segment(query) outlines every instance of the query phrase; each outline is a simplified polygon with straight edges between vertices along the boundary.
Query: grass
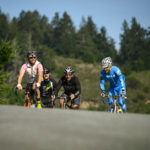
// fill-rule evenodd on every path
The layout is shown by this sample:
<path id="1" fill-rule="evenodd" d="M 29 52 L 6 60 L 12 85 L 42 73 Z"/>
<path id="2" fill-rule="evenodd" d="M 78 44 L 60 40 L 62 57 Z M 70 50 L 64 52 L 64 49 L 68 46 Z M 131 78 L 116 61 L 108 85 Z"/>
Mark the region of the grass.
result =
<path id="1" fill-rule="evenodd" d="M 57 57 L 55 58 L 56 68 L 57 68 L 54 73 L 57 81 L 63 74 L 63 71 L 66 66 L 71 66 L 76 70 L 75 74 L 79 79 L 81 84 L 82 94 L 81 93 L 82 101 L 83 105 L 86 105 L 86 109 L 93 110 L 97 110 L 104 111 L 108 110 L 106 106 L 102 104 L 100 94 L 99 81 L 100 83 L 100 74 L 101 68 L 100 64 L 91 64 L 85 63 L 80 60 L 73 59 L 69 58 Z M 142 72 L 133 72 L 128 76 L 126 76 L 127 91 L 127 95 L 128 99 L 126 101 L 128 109 L 128 112 L 143 113 L 150 113 L 150 106 L 149 102 L 148 105 L 146 102 L 150 100 L 150 86 L 149 88 L 150 82 L 150 71 L 144 71 Z M 106 88 L 107 90 L 109 84 L 107 82 L 106 84 Z M 81 109 L 85 109 L 82 105 Z M 86 104 L 89 103 L 88 105 Z"/>
<path id="2" fill-rule="evenodd" d="M 75 75 L 79 78 L 81 85 L 82 92 L 81 93 L 82 104 L 81 105 L 81 109 L 86 109 L 100 111 L 107 111 L 107 106 L 105 105 L 101 102 L 100 91 L 99 83 L 100 81 L 100 75 L 101 67 L 99 63 L 91 64 L 85 63 L 80 60 L 68 58 L 65 58 L 56 56 L 54 60 L 56 65 L 56 69 L 52 72 L 52 76 L 57 82 L 64 73 L 64 68 L 67 66 L 72 66 L 75 70 Z M 126 76 L 127 94 L 127 98 L 126 102 L 128 110 L 128 112 L 141 113 L 150 113 L 150 71 L 145 71 L 141 72 L 133 72 L 128 76 Z M 22 105 L 23 101 L 23 93 L 22 93 L 17 97 L 14 95 L 13 88 L 11 89 L 10 85 L 8 85 L 8 91 L 4 98 L 1 98 L 0 103 L 3 104 L 13 104 Z M 59 95 L 63 92 L 63 88 L 60 89 Z M 106 88 L 107 90 L 109 85 L 106 81 Z M 59 106 L 58 104 L 57 107 Z"/>

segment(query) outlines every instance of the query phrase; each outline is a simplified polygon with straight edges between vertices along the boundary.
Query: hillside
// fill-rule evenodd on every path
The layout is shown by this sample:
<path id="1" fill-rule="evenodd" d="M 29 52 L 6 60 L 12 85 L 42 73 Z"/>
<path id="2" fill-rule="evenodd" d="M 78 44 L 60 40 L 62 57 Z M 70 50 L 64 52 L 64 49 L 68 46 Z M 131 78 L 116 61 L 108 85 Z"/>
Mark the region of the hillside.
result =
<path id="1" fill-rule="evenodd" d="M 56 57 L 55 59 L 56 67 L 57 69 L 52 73 L 54 77 L 55 77 L 57 81 L 63 73 L 64 67 L 70 65 L 74 67 L 76 72 L 75 73 L 79 78 L 81 83 L 82 93 L 82 102 L 81 109 L 101 110 L 105 110 L 105 112 L 107 108 L 101 101 L 99 86 L 99 79 L 101 67 L 99 63 L 93 64 L 83 63 L 81 60 L 71 59 L 60 57 Z M 132 72 L 130 75 L 126 76 L 127 93 L 127 97 L 128 97 L 126 101 L 128 109 L 129 112 L 148 113 L 150 113 L 150 86 L 149 88 L 150 82 L 150 71 L 145 71 L 141 72 Z M 106 81 L 106 87 L 108 87 L 108 83 Z"/>
<path id="2" fill-rule="evenodd" d="M 52 76 L 57 82 L 62 75 L 63 75 L 64 69 L 68 65 L 72 66 L 75 70 L 75 74 L 79 79 L 81 83 L 82 95 L 81 93 L 82 103 L 80 109 L 85 109 L 103 111 L 107 111 L 107 104 L 104 105 L 101 100 L 100 93 L 99 85 L 100 75 L 101 66 L 97 63 L 93 64 L 85 63 L 82 61 L 78 59 L 74 59 L 55 56 L 54 59 L 55 64 L 55 68 L 52 72 Z M 126 103 L 128 108 L 128 112 L 141 113 L 150 113 L 150 86 L 149 88 L 150 82 L 150 71 L 144 71 L 142 72 L 132 72 L 130 75 L 126 76 L 127 96 L 127 98 Z M 23 99 L 24 91 L 20 92 L 18 96 L 17 97 L 14 93 L 14 86 L 16 85 L 17 79 L 15 74 L 14 76 L 14 71 L 13 71 L 9 73 L 10 78 L 7 81 L 7 87 L 3 95 L 0 100 L 0 104 L 8 104 L 23 105 Z M 106 82 L 106 89 L 108 89 L 108 82 Z M 63 87 L 59 93 L 59 96 L 63 90 Z M 57 100 L 56 107 L 58 107 L 58 102 Z"/>

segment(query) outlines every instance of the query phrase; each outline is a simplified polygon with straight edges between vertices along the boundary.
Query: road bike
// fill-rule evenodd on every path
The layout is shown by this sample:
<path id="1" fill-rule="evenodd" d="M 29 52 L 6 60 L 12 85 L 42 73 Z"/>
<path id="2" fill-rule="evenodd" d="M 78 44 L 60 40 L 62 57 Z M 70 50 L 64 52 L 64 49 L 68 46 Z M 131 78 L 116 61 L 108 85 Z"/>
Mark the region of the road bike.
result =
<path id="1" fill-rule="evenodd" d="M 64 101 L 63 108 L 66 109 L 72 109 L 72 102 L 71 98 L 64 97 L 58 96 L 57 99 L 60 99 L 58 100 L 63 99 L 64 99 Z"/>
<path id="2" fill-rule="evenodd" d="M 53 108 L 55 105 L 55 98 L 53 101 L 50 97 L 46 98 L 48 97 L 44 98 L 46 97 L 41 97 L 41 102 L 42 108 Z M 46 102 L 43 101 L 47 100 L 46 101 Z"/>
<path id="3" fill-rule="evenodd" d="M 30 92 L 30 90 L 28 90 L 25 88 L 22 89 L 25 91 L 24 96 L 24 107 L 30 107 L 28 108 L 33 107 L 37 106 L 35 104 L 35 95 L 32 96 Z M 15 91 L 14 89 L 16 95 L 18 95 L 18 89 L 19 88 L 15 87 Z"/>
<path id="4" fill-rule="evenodd" d="M 113 101 L 112 105 L 109 112 L 114 113 L 123 113 L 123 109 L 122 108 L 119 104 L 118 102 L 118 98 L 121 97 L 126 99 L 128 97 L 122 96 L 124 95 L 120 95 L 112 96 L 104 95 L 103 97 L 102 95 L 102 100 L 105 105 L 106 103 L 105 98 L 108 97 L 106 98 L 111 97 L 112 97 Z"/>

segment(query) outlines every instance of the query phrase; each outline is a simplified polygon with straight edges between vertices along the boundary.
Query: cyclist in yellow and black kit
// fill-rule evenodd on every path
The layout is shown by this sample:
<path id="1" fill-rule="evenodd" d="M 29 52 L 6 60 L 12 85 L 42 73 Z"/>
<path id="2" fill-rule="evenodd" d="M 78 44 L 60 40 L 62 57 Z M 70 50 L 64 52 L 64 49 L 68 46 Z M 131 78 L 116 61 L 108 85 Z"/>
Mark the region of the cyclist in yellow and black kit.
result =
<path id="1" fill-rule="evenodd" d="M 54 91 L 56 87 L 56 83 L 57 84 L 55 80 L 51 78 L 51 76 L 50 69 L 48 68 L 44 68 L 43 72 L 43 76 L 44 80 L 41 82 L 40 91 L 41 99 L 41 103 L 43 108 L 53 108 L 54 103 L 55 99 Z"/>

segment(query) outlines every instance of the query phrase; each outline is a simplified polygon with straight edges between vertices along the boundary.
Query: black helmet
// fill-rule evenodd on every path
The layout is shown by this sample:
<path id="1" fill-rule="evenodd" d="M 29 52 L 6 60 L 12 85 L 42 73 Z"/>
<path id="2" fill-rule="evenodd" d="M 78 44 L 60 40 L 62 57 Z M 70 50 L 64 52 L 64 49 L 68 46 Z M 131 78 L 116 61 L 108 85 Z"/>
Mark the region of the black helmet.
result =
<path id="1" fill-rule="evenodd" d="M 43 74 L 47 74 L 50 73 L 50 69 L 46 67 L 43 69 Z"/>
<path id="2" fill-rule="evenodd" d="M 27 57 L 36 57 L 37 56 L 36 51 L 30 51 L 27 53 Z"/>
<path id="3" fill-rule="evenodd" d="M 71 66 L 69 66 L 65 68 L 64 72 L 65 74 L 69 73 L 73 74 L 75 72 Z"/>

